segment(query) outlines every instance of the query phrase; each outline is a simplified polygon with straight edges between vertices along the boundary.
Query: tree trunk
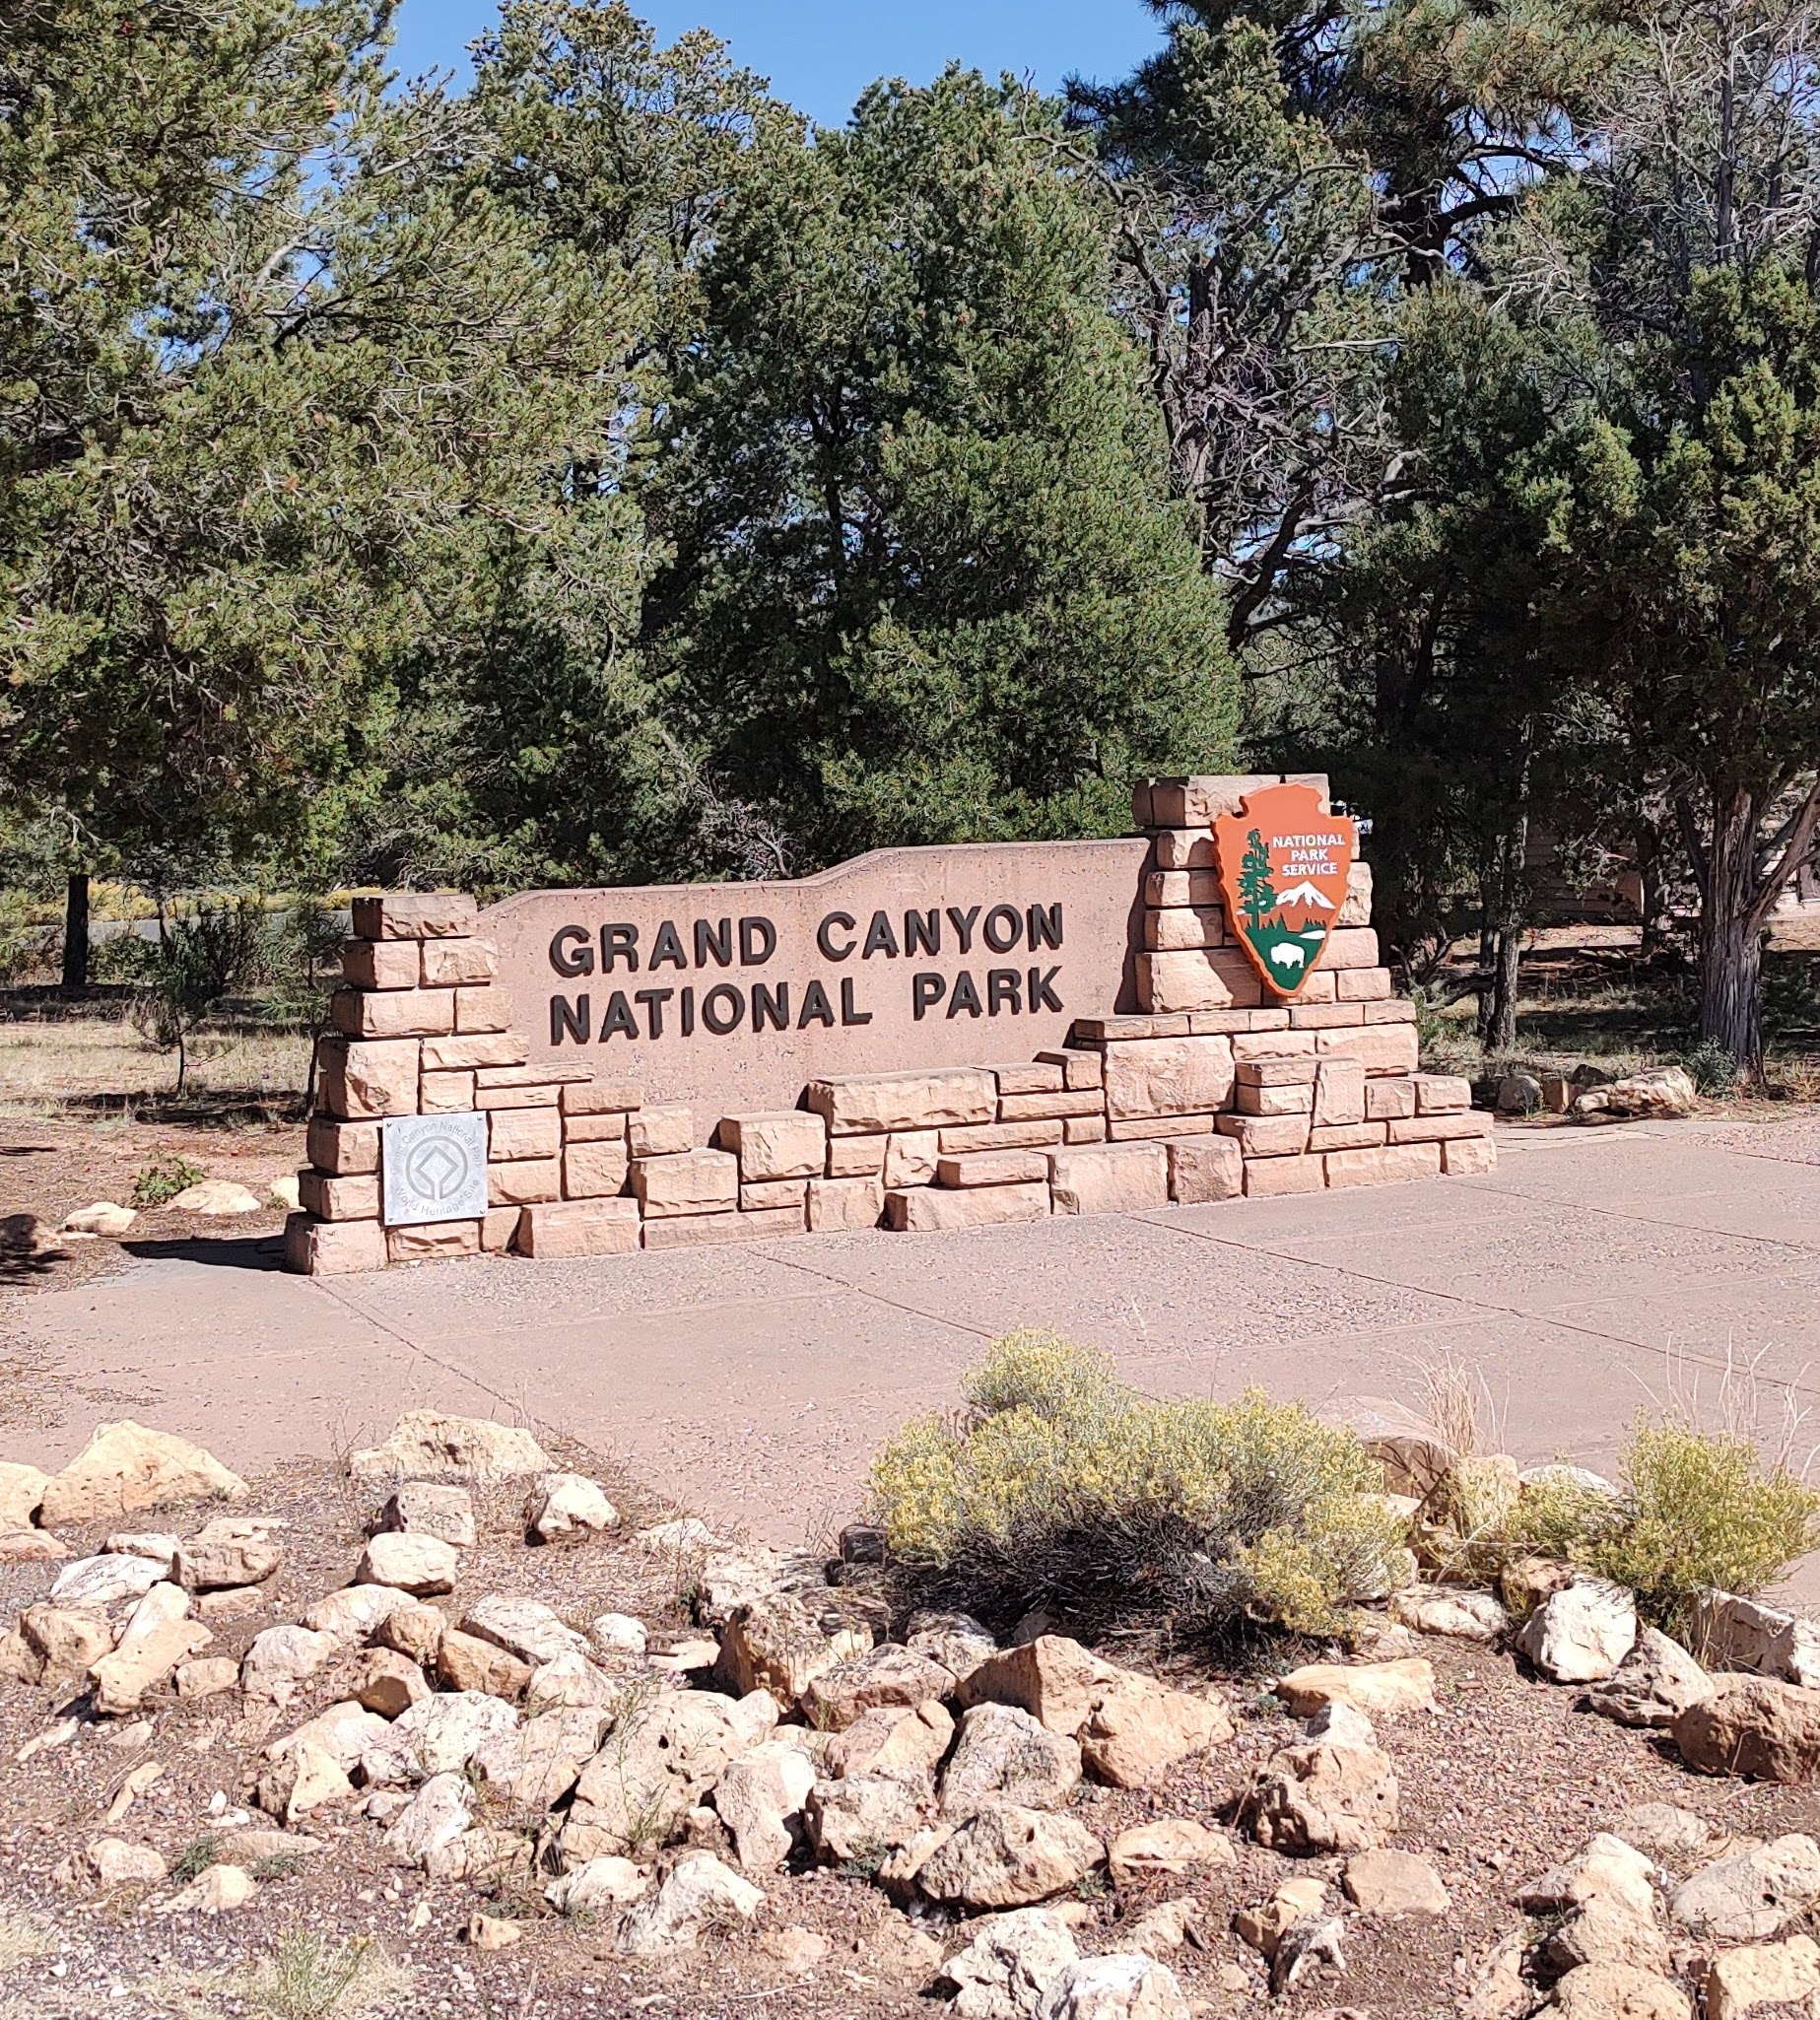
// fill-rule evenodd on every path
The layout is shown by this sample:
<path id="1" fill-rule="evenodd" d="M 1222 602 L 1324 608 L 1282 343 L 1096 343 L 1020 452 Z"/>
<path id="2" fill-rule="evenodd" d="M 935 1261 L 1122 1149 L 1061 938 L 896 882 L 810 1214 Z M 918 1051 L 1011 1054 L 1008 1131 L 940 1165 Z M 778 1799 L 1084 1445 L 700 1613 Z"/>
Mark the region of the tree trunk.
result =
<path id="1" fill-rule="evenodd" d="M 1667 943 L 1669 921 L 1666 869 L 1666 852 L 1661 829 L 1652 820 L 1641 819 L 1637 831 L 1637 853 L 1640 882 L 1640 904 L 1642 930 L 1640 953 L 1643 959 L 1649 960 L 1662 952 Z"/>
<path id="2" fill-rule="evenodd" d="M 88 873 L 72 872 L 67 878 L 65 920 L 62 959 L 61 988 L 65 994 L 78 994 L 88 989 L 90 974 L 90 907 L 89 878 Z"/>
<path id="3" fill-rule="evenodd" d="M 1763 1060 L 1760 990 L 1763 932 L 1753 910 L 1759 892 L 1756 858 L 1757 806 L 1753 795 L 1744 789 L 1715 789 L 1707 885 L 1701 924 L 1700 1038 L 1723 1046 L 1737 1062 L 1747 1081 L 1761 1079 Z"/>
<path id="4" fill-rule="evenodd" d="M 1497 953 L 1497 936 L 1493 875 L 1489 861 L 1480 872 L 1480 921 L 1477 972 L 1481 978 L 1477 991 L 1478 1005 L 1475 1020 L 1475 1035 L 1482 1049 L 1488 1049 L 1495 1008 L 1495 987 L 1484 978 L 1494 976 Z"/>
<path id="5" fill-rule="evenodd" d="M 1517 1008 L 1518 995 L 1523 928 L 1519 921 L 1502 926 L 1497 937 L 1495 976 L 1486 1027 L 1485 1049 L 1491 1053 L 1509 1053 L 1515 1049 L 1517 1039 Z"/>

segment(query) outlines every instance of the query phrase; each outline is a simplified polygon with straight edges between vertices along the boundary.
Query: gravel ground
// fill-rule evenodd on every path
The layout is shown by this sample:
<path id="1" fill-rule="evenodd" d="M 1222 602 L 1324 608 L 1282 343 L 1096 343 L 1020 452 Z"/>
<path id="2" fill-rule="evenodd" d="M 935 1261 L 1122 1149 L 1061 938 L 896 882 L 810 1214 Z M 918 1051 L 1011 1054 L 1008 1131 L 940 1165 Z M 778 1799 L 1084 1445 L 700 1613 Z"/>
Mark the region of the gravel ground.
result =
<path id="1" fill-rule="evenodd" d="M 338 1697 L 332 1672 L 271 1719 L 252 1715 L 238 1694 L 185 1705 L 164 1695 L 142 1720 L 83 1725 L 70 1743 L 17 1756 L 64 1716 L 59 1695 L 0 1684 L 0 2014 L 27 2016 L 336 2016 L 387 2020 L 434 2015 L 710 2020 L 786 2008 L 794 2020 L 875 2020 L 940 2011 L 904 1945 L 910 1923 L 860 1876 L 804 1869 L 766 1880 L 767 1908 L 754 1931 L 710 1936 L 700 1950 L 656 1962 L 614 1957 L 604 1925 L 559 1919 L 523 1884 L 496 1899 L 393 1865 L 357 1802 L 315 1814 L 302 1828 L 322 1845 L 295 1870 L 269 1875 L 248 1907 L 219 1919 L 160 1915 L 173 1885 L 101 1891 L 57 1883 L 59 1862 L 106 1830 L 195 1863 L 212 1832 L 226 1853 L 263 1745 Z M 1348 1911 L 1344 1972 L 1321 1972 L 1273 2009 L 1297 2020 L 1342 2007 L 1387 2020 L 1418 2020 L 1452 2007 L 1483 1951 L 1520 1920 L 1510 1900 L 1518 1883 L 1571 1852 L 1633 1802 L 1663 1799 L 1700 1811 L 1724 1831 L 1764 1836 L 1820 1825 L 1820 1796 L 1691 1777 L 1658 1744 L 1577 1710 L 1577 1693 L 1536 1682 L 1501 1652 L 1431 1640 L 1440 1711 L 1380 1722 L 1403 1790 L 1398 1847 L 1431 1856 L 1452 1894 L 1451 1914 L 1436 1921 L 1378 1922 Z M 494 1589 L 540 1596 L 579 1623 L 610 1607 L 644 1618 L 658 1643 L 689 1631 L 681 1597 L 693 1567 L 619 1543 L 530 1549 L 523 1542 L 521 1493 L 503 1488 L 481 1496 L 482 1532 L 447 1610 Z M 1118 1949 L 1121 1928 L 1158 1900 L 1194 1893 L 1200 1938 L 1171 1960 L 1191 2002 L 1206 2014 L 1265 2012 L 1262 1965 L 1230 1930 L 1235 1910 L 1263 1901 L 1292 1872 L 1319 1871 L 1337 1890 L 1340 1860 L 1287 1860 L 1240 1840 L 1234 1870 L 1120 1889 L 1088 1882 L 1073 1907 L 1084 1953 Z M 327 1466 L 299 1464 L 258 1481 L 242 1512 L 279 1517 L 288 1557 L 252 1615 L 220 1628 L 211 1653 L 238 1654 L 253 1635 L 350 1579 L 378 1498 Z M 1270 1751 L 1296 1735 L 1257 1676 L 1214 1677 L 1240 1723 L 1239 1738 L 1146 1792 L 1081 1786 L 1074 1813 L 1103 1839 L 1150 1817 L 1188 1816 L 1228 1825 Z M 322 2004 L 334 1974 L 300 1970 L 305 1939 L 370 1946 L 340 2001 Z M 506 1951 L 478 1952 L 461 1939 L 476 1906 L 521 1921 L 524 1938 Z M 827 1936 L 828 1953 L 804 1976 L 771 1953 L 790 1925 Z M 9 1611 L 43 1594 L 48 1567 L 0 1569 L 0 1605 Z M 163 1771 L 112 1826 L 102 1820 L 131 1773 L 154 1761 Z M 633 1523 L 663 1514 L 629 1480 L 604 1482 Z M 188 1510 L 134 1515 L 127 1526 L 188 1529 L 203 1517 Z M 271 1990 L 275 1956 L 316 1989 Z M 967 1937 L 932 1915 L 920 1923 L 951 1952 Z M 66 1537 L 74 1548 L 95 1547 L 111 1523 Z M 1232 1965 L 1247 1969 L 1248 1993 L 1225 1988 Z M 1210 1680 L 1178 1656 L 1174 1681 Z"/>

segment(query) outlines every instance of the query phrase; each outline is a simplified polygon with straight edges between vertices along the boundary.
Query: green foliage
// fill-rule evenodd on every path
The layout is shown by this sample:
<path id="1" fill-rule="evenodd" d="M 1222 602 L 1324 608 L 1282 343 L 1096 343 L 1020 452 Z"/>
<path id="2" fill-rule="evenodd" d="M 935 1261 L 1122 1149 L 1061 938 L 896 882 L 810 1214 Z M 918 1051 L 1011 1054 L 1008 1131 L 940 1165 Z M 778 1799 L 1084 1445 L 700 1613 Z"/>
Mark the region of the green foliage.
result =
<path id="1" fill-rule="evenodd" d="M 1228 758 L 1235 697 L 1218 590 L 1201 572 L 1189 521 L 1166 500 L 1163 443 L 1140 387 L 1141 360 L 1105 308 L 1111 220 L 1042 101 L 952 69 L 927 90 L 875 86 L 847 128 L 769 150 L 726 204 L 701 274 L 704 328 L 678 369 L 673 447 L 647 495 L 655 527 L 674 549 L 647 601 L 648 650 L 667 715 L 703 781 L 772 864 L 811 867 L 876 844 L 1122 832 L 1130 777 L 1142 772 L 1215 769 Z"/>
<path id="2" fill-rule="evenodd" d="M 267 929 L 261 906 L 252 897 L 225 906 L 200 908 L 190 914 L 165 920 L 144 984 L 128 1011 L 136 1030 L 157 1048 L 178 1052 L 177 1090 L 181 1091 L 186 1075 L 191 1035 L 231 992 L 253 978 L 264 952 Z"/>
<path id="3" fill-rule="evenodd" d="M 1263 917 L 1276 904 L 1276 896 L 1271 879 L 1270 853 L 1257 829 L 1249 832 L 1238 878 L 1238 891 L 1242 907 L 1253 926 L 1261 925 Z"/>
<path id="4" fill-rule="evenodd" d="M 222 1841 L 213 1833 L 203 1833 L 190 1842 L 171 1864 L 169 1876 L 170 1883 L 178 1886 L 187 1885 L 217 1860 Z M 162 1201 L 142 1201 L 141 1204 L 158 1204 Z"/>
<path id="5" fill-rule="evenodd" d="M 1749 1595 L 1778 1581 L 1796 1560 L 1820 1544 L 1820 1494 L 1781 1466 L 1765 1466 L 1755 1447 L 1745 1439 L 1721 1433 L 1702 1433 L 1681 1422 L 1639 1424 L 1623 1454 L 1624 1506 L 1620 1520 L 1591 1532 L 1586 1558 L 1595 1571 L 1638 1591 L 1640 1610 L 1660 1626 L 1685 1633 L 1690 1595 L 1704 1585 Z"/>
<path id="6" fill-rule="evenodd" d="M 370 1938 L 358 1938 L 345 1944 L 300 1925 L 285 1930 L 270 1955 L 247 1974 L 246 1994 L 252 2010 L 270 2020 L 350 2020 L 409 1988 L 408 1977 Z"/>
<path id="7" fill-rule="evenodd" d="M 1714 1041 L 1706 1041 L 1681 1053 L 1678 1062 L 1689 1072 L 1700 1095 L 1711 1098 L 1723 1098 L 1736 1092 L 1740 1077 L 1739 1063 L 1727 1047 Z"/>
<path id="8" fill-rule="evenodd" d="M 1195 1398 L 1154 1402 L 1118 1381 L 1108 1359 L 1043 1333 L 1016 1333 L 1001 1341 L 962 1385 L 971 1408 L 959 1421 L 929 1416 L 909 1423 L 873 1459 L 870 1496 L 900 1575 L 920 1590 L 1006 1627 L 1031 1608 L 1045 1605 L 1094 1634 L 1120 1624 L 1170 1622 L 1192 1632 L 1223 1634 L 1327 1631 L 1345 1604 L 1381 1589 L 1401 1540 L 1396 1525 L 1370 1495 L 1375 1473 L 1355 1436 L 1252 1390 L 1231 1405 Z"/>
<path id="9" fill-rule="evenodd" d="M 207 1171 L 175 1153 L 141 1168 L 135 1178 L 132 1194 L 133 1205 L 140 1208 L 156 1208 L 162 1206 L 191 1185 L 207 1178 Z"/>

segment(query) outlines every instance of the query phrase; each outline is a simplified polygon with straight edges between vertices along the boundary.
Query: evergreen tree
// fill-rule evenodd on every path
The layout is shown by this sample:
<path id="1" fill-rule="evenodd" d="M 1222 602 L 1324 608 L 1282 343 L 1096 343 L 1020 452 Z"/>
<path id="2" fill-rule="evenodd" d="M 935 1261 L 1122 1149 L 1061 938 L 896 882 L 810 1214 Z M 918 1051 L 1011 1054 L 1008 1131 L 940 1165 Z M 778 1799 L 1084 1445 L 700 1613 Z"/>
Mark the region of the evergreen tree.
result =
<path id="1" fill-rule="evenodd" d="M 769 150 L 723 212 L 702 277 L 705 327 L 679 367 L 672 444 L 648 496 L 656 528 L 674 551 L 647 603 L 647 640 L 665 709 L 711 791 L 791 865 L 806 868 L 883 843 L 1118 832 L 1134 773 L 1216 768 L 1228 757 L 1235 697 L 1219 591 L 1201 575 L 1191 523 L 1167 498 L 1163 445 L 1140 384 L 1141 361 L 1107 309 L 1109 217 L 1047 107 L 1025 92 L 952 70 L 926 91 L 880 85 L 863 98 L 850 128 Z"/>

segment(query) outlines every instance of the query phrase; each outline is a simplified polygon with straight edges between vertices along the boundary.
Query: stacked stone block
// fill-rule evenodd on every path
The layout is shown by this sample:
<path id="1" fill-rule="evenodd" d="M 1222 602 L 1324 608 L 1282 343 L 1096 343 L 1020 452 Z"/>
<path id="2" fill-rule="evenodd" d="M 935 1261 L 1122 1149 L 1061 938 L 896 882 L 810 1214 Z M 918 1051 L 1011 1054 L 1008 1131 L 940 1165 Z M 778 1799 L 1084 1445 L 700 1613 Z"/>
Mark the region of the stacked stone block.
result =
<path id="1" fill-rule="evenodd" d="M 931 1231 L 1288 1194 L 1487 1171 L 1494 1164 L 1490 1117 L 1472 1112 L 1466 1081 L 1418 1071 L 1413 1006 L 1395 998 L 1371 926 L 1371 872 L 1358 865 L 1321 966 L 1287 1004 L 1266 992 L 1228 926 L 1213 865 L 1212 821 L 1275 777 L 1151 780 L 1138 789 L 1137 820 L 1153 837 L 1136 972 L 1141 1013 L 1077 1018 L 1067 1046 L 1004 1064 L 875 1073 L 810 1081 L 799 1109 L 699 1118 L 688 1105 L 645 1103 L 639 1085 L 531 1062 L 470 899 L 443 893 L 359 900 L 318 1065 L 318 1103 L 286 1247 L 288 1267 L 315 1273 L 367 1270 L 401 1261 L 509 1249 L 543 1259 L 875 1228 Z M 381 1128 L 391 1116 L 468 1112 L 487 1115 L 489 1208 L 484 1218 L 389 1231 L 382 1226 Z"/>

